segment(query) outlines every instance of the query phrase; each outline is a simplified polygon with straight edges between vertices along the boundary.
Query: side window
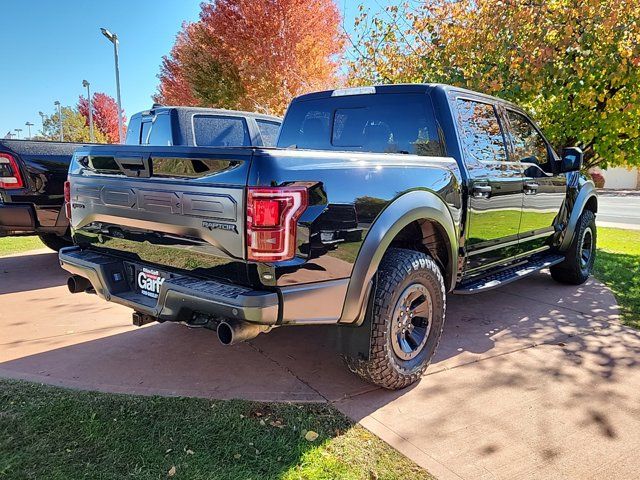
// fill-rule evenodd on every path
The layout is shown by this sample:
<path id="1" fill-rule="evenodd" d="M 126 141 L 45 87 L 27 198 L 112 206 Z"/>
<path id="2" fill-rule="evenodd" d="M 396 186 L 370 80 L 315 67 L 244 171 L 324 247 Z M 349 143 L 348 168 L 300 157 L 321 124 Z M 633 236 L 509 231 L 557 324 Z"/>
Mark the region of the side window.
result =
<path id="1" fill-rule="evenodd" d="M 127 127 L 127 132 L 126 139 L 125 143 L 129 145 L 139 145 L 140 141 L 141 117 L 139 116 L 133 116 L 130 120 L 129 124 Z"/>
<path id="2" fill-rule="evenodd" d="M 465 155 L 478 161 L 507 161 L 506 149 L 502 132 L 495 109 L 492 105 L 465 99 L 457 99 L 456 103 L 457 107 L 457 121 L 462 145 Z"/>
<path id="3" fill-rule="evenodd" d="M 217 147 L 234 146 L 250 146 L 251 142 L 246 122 L 244 118 L 238 117 L 233 117 L 206 115 L 193 115 L 194 138 L 196 146 L 213 146 Z"/>
<path id="4" fill-rule="evenodd" d="M 173 139 L 171 124 L 171 117 L 167 114 L 158 114 L 155 118 L 152 124 L 152 128 L 147 141 L 148 145 L 161 146 L 172 146 L 173 144 L 172 137 Z"/>
<path id="5" fill-rule="evenodd" d="M 541 165 L 547 163 L 549 154 L 546 142 L 528 119 L 524 115 L 507 109 L 507 117 L 509 121 L 511 129 L 510 134 L 514 150 L 514 160 L 526 163 L 532 163 L 536 165 Z"/>
<path id="6" fill-rule="evenodd" d="M 146 145 L 148 144 L 148 140 L 149 134 L 152 124 L 151 120 L 147 121 L 143 121 L 142 126 L 140 140 L 139 144 L 142 145 Z"/>
<path id="7" fill-rule="evenodd" d="M 269 146 L 267 147 L 275 146 L 277 141 L 277 137 L 280 129 L 280 124 L 273 122 L 258 119 L 256 122 L 261 135 L 264 146 Z"/>

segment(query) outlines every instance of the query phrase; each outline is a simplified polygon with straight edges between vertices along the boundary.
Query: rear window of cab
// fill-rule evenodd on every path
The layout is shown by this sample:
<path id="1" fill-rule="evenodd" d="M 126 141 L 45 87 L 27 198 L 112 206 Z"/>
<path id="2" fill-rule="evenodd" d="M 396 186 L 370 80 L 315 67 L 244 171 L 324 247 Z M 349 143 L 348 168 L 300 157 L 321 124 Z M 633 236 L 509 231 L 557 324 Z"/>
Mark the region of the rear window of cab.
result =
<path id="1" fill-rule="evenodd" d="M 284 120 L 278 141 L 278 147 L 289 148 L 375 152 L 380 153 L 398 153 L 433 156 L 443 155 L 444 151 L 434 114 L 429 97 L 424 94 L 368 94 L 294 101 L 290 107 Z"/>

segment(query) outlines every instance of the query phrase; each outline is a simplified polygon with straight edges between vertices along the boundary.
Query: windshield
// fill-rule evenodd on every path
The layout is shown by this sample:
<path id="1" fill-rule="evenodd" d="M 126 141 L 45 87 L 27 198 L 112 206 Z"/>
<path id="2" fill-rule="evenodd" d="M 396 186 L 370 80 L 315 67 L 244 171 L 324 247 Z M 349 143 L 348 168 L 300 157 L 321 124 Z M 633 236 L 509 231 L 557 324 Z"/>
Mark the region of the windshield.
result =
<path id="1" fill-rule="evenodd" d="M 334 97 L 295 101 L 291 105 L 284 121 L 278 141 L 278 147 L 308 149 L 360 151 L 387 153 L 405 153 L 421 155 L 442 155 L 443 151 L 429 97 L 424 94 L 376 94 Z"/>

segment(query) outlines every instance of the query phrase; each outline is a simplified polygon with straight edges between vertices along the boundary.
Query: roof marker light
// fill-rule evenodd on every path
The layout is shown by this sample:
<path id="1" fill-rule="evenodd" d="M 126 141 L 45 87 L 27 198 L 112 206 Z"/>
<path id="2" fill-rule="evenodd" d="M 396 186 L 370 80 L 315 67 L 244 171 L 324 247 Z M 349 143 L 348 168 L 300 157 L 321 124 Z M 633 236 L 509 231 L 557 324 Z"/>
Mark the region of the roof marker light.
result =
<path id="1" fill-rule="evenodd" d="M 364 87 L 358 87 L 339 89 L 334 90 L 331 95 L 333 97 L 354 95 L 371 94 L 375 94 L 376 90 L 374 86 L 366 86 Z"/>

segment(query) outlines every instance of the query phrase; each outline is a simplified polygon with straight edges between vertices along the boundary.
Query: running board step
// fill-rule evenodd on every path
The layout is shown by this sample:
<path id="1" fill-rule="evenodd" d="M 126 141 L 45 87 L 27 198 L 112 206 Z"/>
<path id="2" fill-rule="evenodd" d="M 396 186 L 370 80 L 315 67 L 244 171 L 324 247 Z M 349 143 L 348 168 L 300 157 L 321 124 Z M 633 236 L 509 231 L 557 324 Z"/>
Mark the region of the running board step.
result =
<path id="1" fill-rule="evenodd" d="M 455 294 L 473 294 L 482 292 L 502 286 L 525 277 L 563 261 L 565 257 L 561 255 L 544 255 L 546 256 L 534 258 L 525 263 L 502 269 L 480 278 L 475 278 L 460 284 L 454 291 Z"/>

